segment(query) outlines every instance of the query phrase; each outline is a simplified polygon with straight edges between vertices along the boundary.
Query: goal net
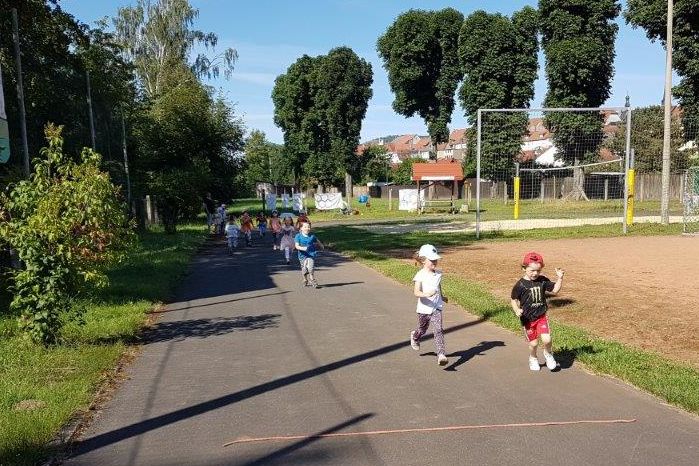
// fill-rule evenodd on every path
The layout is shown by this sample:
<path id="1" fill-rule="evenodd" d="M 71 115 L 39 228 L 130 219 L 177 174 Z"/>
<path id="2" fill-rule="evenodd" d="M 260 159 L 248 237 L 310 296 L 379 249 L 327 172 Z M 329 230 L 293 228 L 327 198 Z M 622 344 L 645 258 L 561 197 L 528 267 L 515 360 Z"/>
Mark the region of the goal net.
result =
<path id="1" fill-rule="evenodd" d="M 688 169 L 685 175 L 683 202 L 684 206 L 683 225 L 683 233 L 695 235 L 699 234 L 699 167 L 695 166 Z"/>

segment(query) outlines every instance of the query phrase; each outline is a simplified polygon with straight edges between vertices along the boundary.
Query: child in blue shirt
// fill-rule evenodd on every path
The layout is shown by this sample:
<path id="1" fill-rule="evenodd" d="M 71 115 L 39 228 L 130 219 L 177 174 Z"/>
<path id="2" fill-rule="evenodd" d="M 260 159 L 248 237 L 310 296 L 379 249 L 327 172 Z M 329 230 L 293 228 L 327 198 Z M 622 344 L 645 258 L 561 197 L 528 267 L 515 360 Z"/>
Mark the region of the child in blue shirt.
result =
<path id="1" fill-rule="evenodd" d="M 317 282 L 314 276 L 314 263 L 317 252 L 316 248 L 316 244 L 324 250 L 324 246 L 318 238 L 314 235 L 310 234 L 311 228 L 309 222 L 303 222 L 300 227 L 300 231 L 295 237 L 295 247 L 298 251 L 298 255 L 301 265 L 301 269 L 303 276 L 303 285 L 318 288 Z"/>

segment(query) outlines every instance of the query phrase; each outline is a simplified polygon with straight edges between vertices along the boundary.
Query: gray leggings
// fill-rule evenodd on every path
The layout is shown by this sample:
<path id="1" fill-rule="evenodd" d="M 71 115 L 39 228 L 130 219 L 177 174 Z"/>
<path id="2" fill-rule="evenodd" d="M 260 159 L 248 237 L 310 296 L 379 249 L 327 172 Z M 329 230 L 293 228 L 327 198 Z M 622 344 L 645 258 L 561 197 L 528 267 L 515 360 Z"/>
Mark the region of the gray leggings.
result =
<path id="1" fill-rule="evenodd" d="M 434 342 L 438 354 L 445 354 L 445 345 L 443 331 L 442 316 L 442 312 L 440 309 L 436 309 L 430 314 L 418 314 L 418 324 L 414 336 L 418 342 L 426 332 L 431 321 L 434 332 Z"/>

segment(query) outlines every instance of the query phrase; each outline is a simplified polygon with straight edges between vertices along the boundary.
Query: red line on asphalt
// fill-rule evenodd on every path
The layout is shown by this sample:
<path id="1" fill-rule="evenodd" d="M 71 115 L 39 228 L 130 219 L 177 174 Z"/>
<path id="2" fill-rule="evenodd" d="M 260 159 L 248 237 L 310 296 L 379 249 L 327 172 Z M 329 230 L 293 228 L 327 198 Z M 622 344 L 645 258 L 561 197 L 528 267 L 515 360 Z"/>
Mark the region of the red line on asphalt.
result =
<path id="1" fill-rule="evenodd" d="M 283 441 L 294 440 L 339 437 L 365 436 L 404 433 L 450 431 L 501 428 L 535 427 L 556 426 L 561 426 L 585 424 L 619 424 L 636 422 L 636 419 L 614 419 L 610 420 L 588 420 L 566 421 L 556 421 L 529 423 L 515 423 L 480 425 L 466 425 L 428 428 L 419 428 L 357 432 L 336 433 L 324 434 L 314 434 L 287 436 L 277 436 L 253 438 L 241 438 L 224 444 L 223 447 L 238 444 L 258 442 Z"/>

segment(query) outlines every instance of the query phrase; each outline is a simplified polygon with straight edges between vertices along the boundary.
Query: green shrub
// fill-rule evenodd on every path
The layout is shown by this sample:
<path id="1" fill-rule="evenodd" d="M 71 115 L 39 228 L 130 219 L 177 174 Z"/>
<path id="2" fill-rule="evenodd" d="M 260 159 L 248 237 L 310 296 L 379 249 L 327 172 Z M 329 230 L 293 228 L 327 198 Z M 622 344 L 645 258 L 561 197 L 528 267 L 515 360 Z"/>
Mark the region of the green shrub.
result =
<path id="1" fill-rule="evenodd" d="M 47 344 L 57 341 L 64 318 L 78 311 L 74 303 L 89 289 L 101 288 L 107 284 L 106 267 L 118 261 L 133 239 L 132 226 L 128 221 L 118 187 L 112 184 L 107 173 L 100 170 L 101 157 L 90 149 L 84 148 L 77 163 L 63 153 L 62 127 L 49 124 L 45 130 L 48 147 L 41 149 L 41 157 L 35 159 L 34 172 L 30 179 L 17 183 L 8 195 L 0 196 L 0 235 L 18 255 L 23 265 L 21 269 L 12 272 L 13 294 L 11 309 L 20 315 L 20 327 L 33 341 Z"/>

